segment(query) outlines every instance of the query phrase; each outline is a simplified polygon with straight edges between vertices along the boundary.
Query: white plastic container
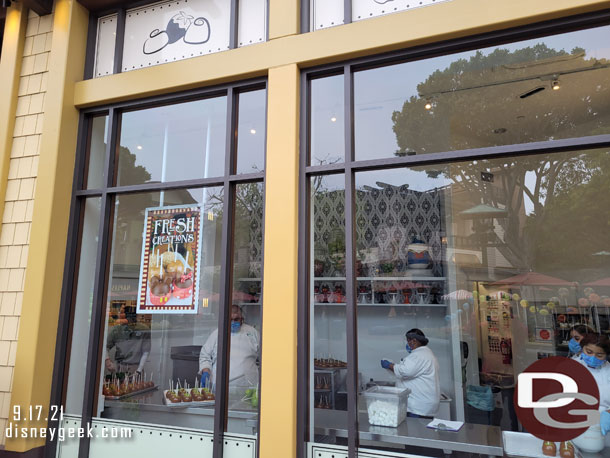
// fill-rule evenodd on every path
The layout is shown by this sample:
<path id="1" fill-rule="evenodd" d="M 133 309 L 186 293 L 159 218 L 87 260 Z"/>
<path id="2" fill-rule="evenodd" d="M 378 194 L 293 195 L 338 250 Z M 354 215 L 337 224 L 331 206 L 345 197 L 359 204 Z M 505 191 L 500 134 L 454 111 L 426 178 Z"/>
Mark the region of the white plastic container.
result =
<path id="1" fill-rule="evenodd" d="M 402 388 L 382 386 L 374 386 L 361 393 L 366 400 L 369 424 L 379 426 L 396 427 L 402 423 L 406 417 L 408 396 L 410 394 L 410 390 L 406 388 Z"/>
<path id="2" fill-rule="evenodd" d="M 584 452 L 591 453 L 595 453 L 599 452 L 604 449 L 605 445 L 605 441 L 601 431 L 600 425 L 593 425 L 586 431 L 572 441 L 578 448 Z"/>

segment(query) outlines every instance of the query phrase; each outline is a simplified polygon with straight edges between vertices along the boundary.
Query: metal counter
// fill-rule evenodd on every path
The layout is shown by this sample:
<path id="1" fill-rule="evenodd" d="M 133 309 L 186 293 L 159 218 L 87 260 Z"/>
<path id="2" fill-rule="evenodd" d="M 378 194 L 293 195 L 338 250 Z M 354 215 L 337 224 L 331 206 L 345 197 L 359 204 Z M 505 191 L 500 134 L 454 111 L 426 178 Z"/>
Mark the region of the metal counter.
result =
<path id="1" fill-rule="evenodd" d="M 151 392 L 128 398 L 121 401 L 105 401 L 101 417 L 105 418 L 144 423 L 175 426 L 211 431 L 214 427 L 214 406 L 198 407 L 168 407 L 163 402 L 163 390 L 156 390 Z M 250 404 L 239 400 L 234 402 L 229 401 L 227 420 L 227 431 L 234 433 L 253 435 L 257 433 L 258 415 L 258 409 L 252 408 Z"/>
<path id="2" fill-rule="evenodd" d="M 425 419 L 408 418 L 396 428 L 375 426 L 368 423 L 368 417 L 366 413 L 359 413 L 359 423 L 360 439 L 375 442 L 380 446 L 388 443 L 430 448 L 444 450 L 459 451 L 492 456 L 503 456 L 503 448 L 502 433 L 499 427 L 476 424 L 466 424 L 457 432 L 440 431 L 425 427 L 431 420 Z M 347 438 L 347 412 L 321 409 L 315 409 L 315 434 Z"/>

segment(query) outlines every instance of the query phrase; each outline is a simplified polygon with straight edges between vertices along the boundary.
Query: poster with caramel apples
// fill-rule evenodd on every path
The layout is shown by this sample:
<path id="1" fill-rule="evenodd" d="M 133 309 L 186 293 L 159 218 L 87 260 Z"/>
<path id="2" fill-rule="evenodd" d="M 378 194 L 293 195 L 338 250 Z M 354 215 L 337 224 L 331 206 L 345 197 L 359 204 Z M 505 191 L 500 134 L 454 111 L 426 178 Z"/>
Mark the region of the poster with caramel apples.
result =
<path id="1" fill-rule="evenodd" d="M 201 244 L 201 207 L 197 205 L 176 206 L 147 209 L 145 215 L 137 313 L 190 314 L 197 313 L 200 265 L 199 264 Z"/>

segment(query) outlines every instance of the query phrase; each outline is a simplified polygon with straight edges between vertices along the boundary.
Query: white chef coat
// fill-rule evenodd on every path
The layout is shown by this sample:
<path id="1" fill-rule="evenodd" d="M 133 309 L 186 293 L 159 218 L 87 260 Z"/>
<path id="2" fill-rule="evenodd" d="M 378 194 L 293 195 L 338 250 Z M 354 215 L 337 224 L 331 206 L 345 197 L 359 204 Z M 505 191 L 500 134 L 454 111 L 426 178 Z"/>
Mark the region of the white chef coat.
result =
<path id="1" fill-rule="evenodd" d="M 592 368 L 586 365 L 586 363 L 580 358 L 580 354 L 571 357 L 588 369 L 595 379 L 597 383 L 600 394 L 600 401 L 599 412 L 610 410 L 610 363 L 606 361 L 599 368 Z"/>
<path id="2" fill-rule="evenodd" d="M 229 383 L 239 386 L 257 385 L 258 381 L 258 370 L 257 361 L 260 342 L 258 330 L 247 324 L 242 324 L 238 332 L 230 334 L 230 364 Z M 214 330 L 209 337 L 201 349 L 199 360 L 199 370 L 208 369 L 211 371 L 211 381 L 215 383 L 217 356 L 218 330 Z"/>
<path id="3" fill-rule="evenodd" d="M 434 416 L 438 410 L 440 402 L 440 389 L 439 366 L 438 362 L 432 351 L 426 346 L 420 346 L 412 351 L 410 355 L 401 360 L 401 362 L 394 365 L 394 372 L 398 380 L 396 386 L 411 389 L 408 399 L 407 410 L 412 413 L 425 416 Z"/>

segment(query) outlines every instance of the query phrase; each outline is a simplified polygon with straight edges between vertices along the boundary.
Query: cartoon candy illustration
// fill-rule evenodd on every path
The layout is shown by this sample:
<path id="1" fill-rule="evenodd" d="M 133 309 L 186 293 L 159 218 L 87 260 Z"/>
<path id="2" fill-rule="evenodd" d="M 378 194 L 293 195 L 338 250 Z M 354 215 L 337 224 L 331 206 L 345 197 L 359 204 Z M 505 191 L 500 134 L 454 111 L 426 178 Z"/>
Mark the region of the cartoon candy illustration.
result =
<path id="1" fill-rule="evenodd" d="M 210 37 L 210 25 L 207 19 L 203 17 L 197 17 L 193 22 L 189 28 L 186 31 L 184 38 L 184 42 L 190 44 L 202 44 L 208 41 Z"/>
<path id="2" fill-rule="evenodd" d="M 203 17 L 196 18 L 181 11 L 170 18 L 165 30 L 156 29 L 151 32 L 148 39 L 144 42 L 143 49 L 143 53 L 147 55 L 156 53 L 162 50 L 168 45 L 183 39 L 185 43 L 192 44 L 202 44 L 208 41 L 210 37 L 211 28 L 207 19 Z"/>

